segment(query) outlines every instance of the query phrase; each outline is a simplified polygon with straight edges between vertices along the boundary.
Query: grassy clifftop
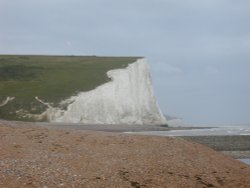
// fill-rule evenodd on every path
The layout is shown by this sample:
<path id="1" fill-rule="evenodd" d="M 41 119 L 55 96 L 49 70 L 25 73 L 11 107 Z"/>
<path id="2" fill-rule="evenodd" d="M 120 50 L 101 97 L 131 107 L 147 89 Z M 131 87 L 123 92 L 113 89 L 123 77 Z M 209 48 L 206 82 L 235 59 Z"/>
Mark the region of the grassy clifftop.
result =
<path id="1" fill-rule="evenodd" d="M 56 107 L 63 100 L 82 91 L 88 91 L 110 80 L 105 73 L 109 70 L 127 67 L 128 64 L 137 60 L 137 57 L 107 57 L 85 56 L 40 56 L 18 55 L 0 55 L 0 119 L 21 120 L 32 120 L 22 116 L 22 113 L 38 114 L 42 112 L 46 109 L 46 106 L 38 102 L 35 98 L 36 96 Z M 15 99 L 5 105 L 3 103 L 7 97 L 15 97 Z"/>

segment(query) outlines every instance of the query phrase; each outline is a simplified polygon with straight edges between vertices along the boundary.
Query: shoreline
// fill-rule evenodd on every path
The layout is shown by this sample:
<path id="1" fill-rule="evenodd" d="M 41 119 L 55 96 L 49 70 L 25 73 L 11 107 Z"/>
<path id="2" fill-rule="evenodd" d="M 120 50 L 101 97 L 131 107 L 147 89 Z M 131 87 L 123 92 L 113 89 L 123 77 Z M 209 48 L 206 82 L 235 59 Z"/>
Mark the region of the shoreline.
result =
<path id="1" fill-rule="evenodd" d="M 17 127 L 24 125 L 28 125 L 42 128 L 55 129 L 69 130 L 80 131 L 91 131 L 113 133 L 121 133 L 128 134 L 125 132 L 130 132 L 134 135 L 140 135 L 140 132 L 149 131 L 159 131 L 188 130 L 192 130 L 194 129 L 199 130 L 206 129 L 210 128 L 211 129 L 215 127 L 168 127 L 164 125 L 115 125 L 83 124 L 58 123 L 49 123 L 39 122 L 35 123 L 31 122 L 24 122 L 10 121 L 0 120 L 0 125 L 3 124 L 10 126 Z M 172 136 L 174 137 L 178 137 L 188 141 L 205 145 L 217 151 L 234 158 L 235 159 L 239 159 L 250 158 L 250 135 L 211 135 L 207 136 Z M 160 137 L 165 137 L 161 135 L 161 136 L 157 135 Z"/>
<path id="2" fill-rule="evenodd" d="M 163 131 L 180 130 L 184 130 L 201 129 L 214 128 L 212 127 L 199 127 L 195 126 L 179 127 L 171 127 L 167 125 L 142 125 L 116 124 L 91 124 L 71 123 L 59 123 L 39 122 L 32 122 L 14 121 L 0 120 L 0 125 L 3 124 L 12 126 L 29 125 L 41 127 L 52 128 L 58 128 L 76 130 L 98 131 L 105 132 L 115 132 L 119 133 L 130 132 L 134 132 L 155 131 Z"/>

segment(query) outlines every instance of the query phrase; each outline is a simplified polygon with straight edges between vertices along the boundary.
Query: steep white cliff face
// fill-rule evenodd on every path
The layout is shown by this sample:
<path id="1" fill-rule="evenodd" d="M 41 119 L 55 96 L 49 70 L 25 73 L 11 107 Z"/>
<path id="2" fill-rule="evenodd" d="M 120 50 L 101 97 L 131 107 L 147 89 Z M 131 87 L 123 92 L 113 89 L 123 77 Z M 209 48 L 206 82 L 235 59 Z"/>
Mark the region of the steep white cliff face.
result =
<path id="1" fill-rule="evenodd" d="M 67 122 L 78 123 L 80 122 L 94 124 L 165 124 L 166 122 L 165 118 L 162 114 L 157 104 L 155 97 L 154 97 L 149 68 L 146 59 L 139 59 L 134 63 L 130 64 L 127 68 L 123 69 L 109 70 L 107 74 L 111 81 L 102 85 L 91 91 L 79 93 L 79 95 L 70 98 L 62 103 L 70 103 L 65 111 L 61 110 L 59 111 L 55 109 L 48 109 L 47 114 L 51 122 Z"/>

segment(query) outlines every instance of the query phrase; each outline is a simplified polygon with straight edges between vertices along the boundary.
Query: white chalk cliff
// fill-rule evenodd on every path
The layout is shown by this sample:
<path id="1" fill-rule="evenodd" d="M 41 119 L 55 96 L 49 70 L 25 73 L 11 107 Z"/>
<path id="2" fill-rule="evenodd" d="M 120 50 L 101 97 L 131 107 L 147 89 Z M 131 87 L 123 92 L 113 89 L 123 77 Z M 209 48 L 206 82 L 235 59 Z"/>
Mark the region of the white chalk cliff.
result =
<path id="1" fill-rule="evenodd" d="M 77 95 L 70 98 L 62 103 L 69 103 L 66 110 L 52 109 L 51 108 L 47 110 L 47 116 L 50 122 L 65 122 L 76 123 L 99 124 L 165 124 L 166 120 L 161 111 L 154 96 L 151 79 L 149 68 L 147 61 L 144 59 L 139 59 L 135 62 L 122 69 L 111 70 L 107 72 L 107 76 L 112 80 L 100 86 L 95 89 L 87 92 L 82 92 Z"/>

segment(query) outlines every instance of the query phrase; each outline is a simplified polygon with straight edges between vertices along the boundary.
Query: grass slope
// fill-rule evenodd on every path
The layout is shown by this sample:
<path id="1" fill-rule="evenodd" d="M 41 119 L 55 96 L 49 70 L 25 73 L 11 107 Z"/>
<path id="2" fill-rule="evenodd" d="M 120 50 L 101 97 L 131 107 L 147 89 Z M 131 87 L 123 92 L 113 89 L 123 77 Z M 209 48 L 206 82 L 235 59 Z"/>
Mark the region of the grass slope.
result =
<path id="1" fill-rule="evenodd" d="M 17 111 L 21 110 L 28 113 L 34 114 L 38 114 L 44 111 L 47 107 L 35 100 L 36 96 L 45 101 L 51 103 L 56 107 L 63 100 L 82 91 L 88 91 L 110 80 L 105 73 L 109 70 L 127 67 L 128 64 L 137 60 L 137 57 L 107 57 L 85 56 L 53 56 L 7 55 L 0 55 L 0 104 L 8 97 L 15 97 L 15 99 L 2 107 L 0 106 L 0 119 L 19 120 L 31 120 L 18 115 Z"/>

